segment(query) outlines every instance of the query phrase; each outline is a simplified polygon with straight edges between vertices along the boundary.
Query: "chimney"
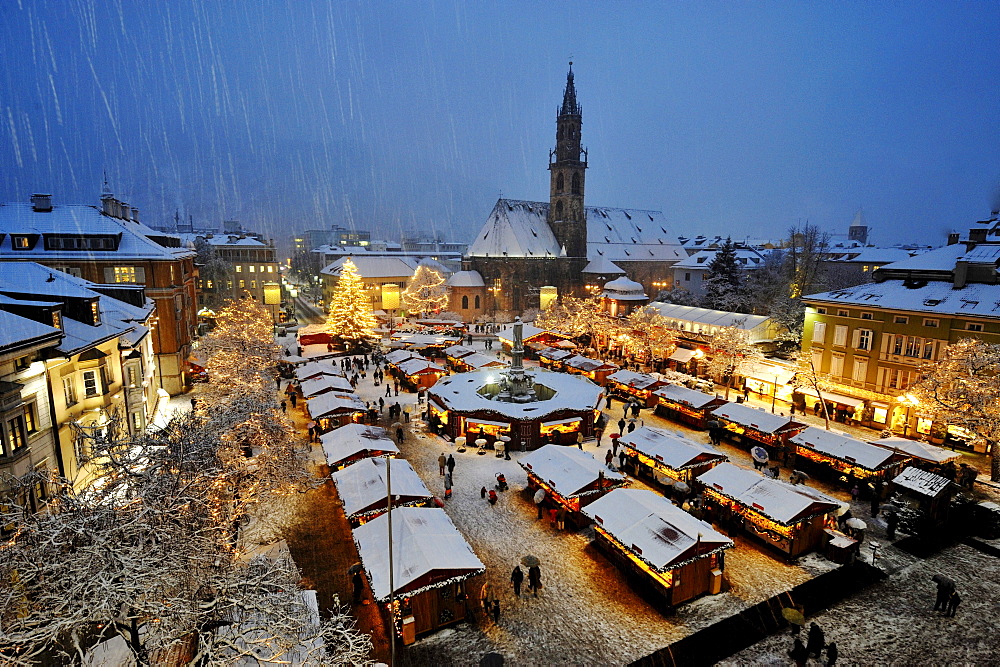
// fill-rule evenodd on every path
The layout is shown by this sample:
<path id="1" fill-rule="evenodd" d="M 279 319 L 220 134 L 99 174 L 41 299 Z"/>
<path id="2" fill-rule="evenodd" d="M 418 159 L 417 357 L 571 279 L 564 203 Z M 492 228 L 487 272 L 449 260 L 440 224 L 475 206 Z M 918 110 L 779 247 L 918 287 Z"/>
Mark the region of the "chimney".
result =
<path id="1" fill-rule="evenodd" d="M 968 261 L 957 261 L 953 273 L 953 289 L 960 289 L 964 288 L 967 282 L 968 268 Z"/>
<path id="2" fill-rule="evenodd" d="M 989 231 L 985 228 L 977 228 L 969 230 L 969 241 L 976 243 L 981 243 L 986 241 L 987 231 Z"/>
<path id="3" fill-rule="evenodd" d="M 140 221 L 139 214 L 139 209 L 135 207 L 132 207 L 131 212 L 131 218 L 134 222 L 138 223 Z"/>
<path id="4" fill-rule="evenodd" d="M 948 234 L 948 238 L 947 245 L 954 245 L 958 243 L 960 238 L 959 233 L 956 232 Z"/>
<path id="5" fill-rule="evenodd" d="M 33 194 L 31 198 L 34 212 L 51 212 L 53 207 L 51 196 L 50 194 Z"/>
<path id="6" fill-rule="evenodd" d="M 121 218 L 130 222 L 131 218 L 131 211 L 130 207 L 127 203 L 123 202 L 121 204 Z"/>

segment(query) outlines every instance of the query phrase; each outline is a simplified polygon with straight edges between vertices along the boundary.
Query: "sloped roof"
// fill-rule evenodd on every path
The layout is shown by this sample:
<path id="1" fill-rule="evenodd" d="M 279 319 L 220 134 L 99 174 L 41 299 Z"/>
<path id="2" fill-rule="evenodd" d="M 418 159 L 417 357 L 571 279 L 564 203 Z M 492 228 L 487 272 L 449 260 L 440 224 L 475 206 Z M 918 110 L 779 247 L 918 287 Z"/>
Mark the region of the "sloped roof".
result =
<path id="1" fill-rule="evenodd" d="M 939 464 L 960 459 L 960 454 L 954 451 L 944 449 L 927 443 L 896 437 L 890 437 L 871 441 L 871 445 L 902 452 L 910 456 L 933 463 Z"/>
<path id="2" fill-rule="evenodd" d="M 625 385 L 631 386 L 637 389 L 643 389 L 661 382 L 661 381 L 648 374 L 635 372 L 628 370 L 619 370 L 607 376 L 607 379 Z"/>
<path id="3" fill-rule="evenodd" d="M 329 392 L 310 399 L 307 403 L 307 409 L 311 418 L 318 418 L 337 413 L 349 413 L 366 411 L 366 406 L 357 395 L 338 392 Z"/>
<path id="4" fill-rule="evenodd" d="M 445 373 L 446 369 L 422 357 L 416 357 L 404 361 L 395 365 L 403 373 L 408 376 L 420 373 L 425 373 L 429 372 L 438 373 Z"/>
<path id="5" fill-rule="evenodd" d="M 359 513 L 371 510 L 373 505 L 381 501 L 383 509 L 387 498 L 386 465 L 391 466 L 392 480 L 392 495 L 404 498 L 432 498 L 433 495 L 410 464 L 406 459 L 377 457 L 364 459 L 329 475 L 337 487 L 339 497 L 342 502 L 345 515 L 350 518 Z"/>
<path id="6" fill-rule="evenodd" d="M 941 476 L 913 467 L 906 467 L 897 477 L 893 479 L 893 483 L 898 486 L 932 498 L 937 497 L 952 484 L 949 480 Z"/>
<path id="7" fill-rule="evenodd" d="M 839 501 L 803 484 L 793 485 L 786 481 L 773 479 L 729 463 L 722 463 L 699 476 L 698 481 L 729 497 L 737 500 L 746 506 L 757 510 L 769 518 L 782 524 L 788 525 L 810 516 L 834 511 L 840 507 Z"/>
<path id="8" fill-rule="evenodd" d="M 484 280 L 478 271 L 470 270 L 466 271 L 460 271 L 456 272 L 448 279 L 447 284 L 452 287 L 485 287 Z"/>
<path id="9" fill-rule="evenodd" d="M 962 244 L 951 244 L 898 261 L 881 268 L 919 271 L 952 271 L 957 260 L 966 253 L 966 246 Z"/>
<path id="10" fill-rule="evenodd" d="M 728 460 L 726 456 L 713 447 L 697 442 L 679 434 L 652 427 L 642 426 L 631 433 L 623 434 L 619 442 L 663 463 L 674 470 L 681 470 L 692 465 L 709 460 Z"/>
<path id="11" fill-rule="evenodd" d="M 818 452 L 843 460 L 853 461 L 860 466 L 869 470 L 877 470 L 881 467 L 890 463 L 894 457 L 894 453 L 887 449 L 883 449 L 846 435 L 811 426 L 790 438 L 791 443 L 814 449 Z"/>
<path id="12" fill-rule="evenodd" d="M 349 259 L 356 265 L 358 275 L 363 279 L 392 278 L 408 279 L 412 277 L 419 263 L 415 257 L 400 257 L 349 255 L 338 259 L 321 270 L 321 274 L 337 276 L 341 268 Z"/>
<path id="13" fill-rule="evenodd" d="M 674 265 L 675 269 L 693 270 L 708 269 L 720 249 L 711 249 L 699 251 Z M 751 270 L 758 268 L 764 262 L 761 253 L 753 249 L 740 247 L 734 249 L 737 263 L 742 269 Z"/>
<path id="14" fill-rule="evenodd" d="M 719 398 L 713 394 L 709 394 L 679 385 L 670 384 L 666 386 L 656 390 L 654 394 L 675 402 L 683 404 L 698 409 L 704 407 Z"/>
<path id="15" fill-rule="evenodd" d="M 490 367 L 505 367 L 509 363 L 490 356 L 479 353 L 475 353 L 461 358 L 461 362 L 476 369 Z"/>
<path id="16" fill-rule="evenodd" d="M 776 433 L 790 427 L 794 427 L 798 423 L 787 417 L 770 413 L 764 410 L 740 403 L 730 402 L 717 407 L 712 410 L 712 414 L 744 426 L 749 426 L 763 433 Z"/>
<path id="17" fill-rule="evenodd" d="M 544 419 L 549 415 L 567 410 L 589 410 L 597 408 L 603 393 L 602 388 L 582 375 L 531 369 L 530 374 L 537 384 L 543 385 L 555 392 L 550 399 L 526 403 L 495 401 L 481 395 L 475 390 L 493 382 L 499 370 L 488 369 L 441 377 L 430 390 L 430 397 L 446 408 L 463 412 L 491 412 L 503 418 L 517 418 Z"/>
<path id="18" fill-rule="evenodd" d="M 368 425 L 351 423 L 332 430 L 320 436 L 323 451 L 328 464 L 334 467 L 347 459 L 363 453 L 376 452 L 382 452 L 399 453 L 398 447 L 386 434 L 385 429 Z"/>
<path id="19" fill-rule="evenodd" d="M 664 318 L 720 327 L 733 326 L 746 330 L 750 330 L 768 320 L 766 316 L 738 313 L 659 302 L 654 301 L 648 305 L 655 308 Z"/>
<path id="20" fill-rule="evenodd" d="M 53 346 L 58 344 L 63 333 L 58 329 L 12 313 L 0 311 L 0 350 L 6 351 L 11 348 L 24 348 L 34 344 L 47 341 Z"/>
<path id="21" fill-rule="evenodd" d="M 876 309 L 880 308 L 918 312 L 922 313 L 977 318 L 1000 318 L 1000 284 L 970 283 L 960 289 L 954 289 L 950 281 L 928 281 L 925 285 L 913 288 L 905 286 L 904 280 L 886 280 L 882 282 L 869 283 L 853 287 L 805 296 L 804 300 L 808 302 L 833 303 Z"/>
<path id="22" fill-rule="evenodd" d="M 321 374 L 301 382 L 300 389 L 303 395 L 307 398 L 329 391 L 337 391 L 350 393 L 354 391 L 353 387 L 347 379 L 338 375 Z"/>
<path id="23" fill-rule="evenodd" d="M 344 376 L 343 371 L 330 362 L 322 361 L 311 361 L 300 366 L 295 369 L 296 378 L 301 382 L 313 377 L 322 375 L 335 376 Z"/>
<path id="24" fill-rule="evenodd" d="M 701 552 L 733 547 L 733 541 L 714 530 L 711 525 L 692 516 L 659 494 L 646 490 L 618 488 L 612 491 L 582 509 L 583 513 L 594 520 L 614 538 L 661 573 L 680 560 L 696 555 L 694 549 L 699 543 Z"/>
<path id="25" fill-rule="evenodd" d="M 565 498 L 573 498 L 596 482 L 602 472 L 605 479 L 612 483 L 625 484 L 625 476 L 610 469 L 588 452 L 572 447 L 548 444 L 522 457 L 517 463 L 528 472 L 535 475 L 550 485 L 559 494 Z"/>
<path id="26" fill-rule="evenodd" d="M 446 581 L 459 580 L 484 571 L 485 567 L 442 508 L 401 507 L 392 510 L 393 532 L 392 548 L 393 582 L 396 592 L 414 594 L 420 591 L 419 580 L 429 580 L 434 572 L 452 574 L 452 578 L 441 581 L 435 579 L 434 584 L 439 585 Z M 386 601 L 390 594 L 389 579 L 387 515 L 384 514 L 353 530 L 353 536 L 377 602 Z"/>
<path id="27" fill-rule="evenodd" d="M 598 256 L 597 258 L 590 261 L 582 271 L 585 274 L 608 275 L 623 275 L 627 273 L 604 256 Z"/>

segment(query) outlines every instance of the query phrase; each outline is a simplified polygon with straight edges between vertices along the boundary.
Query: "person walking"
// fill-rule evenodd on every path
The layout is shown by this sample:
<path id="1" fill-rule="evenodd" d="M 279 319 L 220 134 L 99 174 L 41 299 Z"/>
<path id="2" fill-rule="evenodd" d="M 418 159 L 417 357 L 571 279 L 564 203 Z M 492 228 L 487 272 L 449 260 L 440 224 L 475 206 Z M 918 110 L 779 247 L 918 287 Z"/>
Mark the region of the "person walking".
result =
<path id="1" fill-rule="evenodd" d="M 534 565 L 529 568 L 528 574 L 529 590 L 533 591 L 533 596 L 537 598 L 538 597 L 537 593 L 542 587 L 540 569 L 538 565 Z"/>
<path id="2" fill-rule="evenodd" d="M 804 667 L 808 659 L 808 651 L 802 641 L 799 637 L 795 637 L 794 639 L 793 648 L 788 653 L 789 657 L 791 657 L 797 667 Z"/>
<path id="3" fill-rule="evenodd" d="M 516 565 L 511 575 L 511 581 L 513 586 L 514 592 L 517 597 L 520 597 L 521 589 L 524 578 L 524 574 L 519 565 Z"/>
<path id="4" fill-rule="evenodd" d="M 453 473 L 455 466 L 455 461 L 452 454 L 449 454 L 447 459 L 446 466 L 449 473 Z"/>
<path id="5" fill-rule="evenodd" d="M 292 392 L 289 396 L 290 401 L 293 408 L 296 407 L 297 399 L 297 392 Z"/>
<path id="6" fill-rule="evenodd" d="M 286 413 L 286 407 L 287 409 L 286 403 L 283 399 L 280 403 L 280 406 L 282 413 Z"/>
<path id="7" fill-rule="evenodd" d="M 611 407 L 612 401 L 612 397 L 610 394 L 606 397 L 605 408 L 606 409 L 610 409 Z"/>
<path id="8" fill-rule="evenodd" d="M 628 423 L 627 429 L 627 433 L 632 433 L 636 428 L 636 422 L 633 420 Z"/>
<path id="9" fill-rule="evenodd" d="M 556 524 L 557 530 L 561 531 L 565 530 L 565 524 L 567 513 L 565 506 L 561 506 L 557 512 L 556 517 Z"/>
<path id="10" fill-rule="evenodd" d="M 835 642 L 830 642 L 826 648 L 827 661 L 826 662 L 826 667 L 834 667 L 839 656 L 839 652 L 837 646 Z"/>
<path id="11" fill-rule="evenodd" d="M 952 591 L 948 599 L 945 615 L 953 618 L 956 614 L 957 609 L 961 601 L 961 598 L 957 591 Z"/>
<path id="12" fill-rule="evenodd" d="M 606 464 L 610 469 L 612 462 L 614 456 L 611 450 L 609 449 L 606 453 L 605 460 Z"/>
<path id="13" fill-rule="evenodd" d="M 452 494 L 452 476 L 450 472 L 447 472 L 444 476 L 445 499 L 449 499 Z"/>
<path id="14" fill-rule="evenodd" d="M 492 605 L 492 615 L 494 623 L 498 625 L 500 614 L 500 607 L 498 599 L 494 599 Z"/>
<path id="15" fill-rule="evenodd" d="M 536 520 L 542 519 L 543 511 L 543 506 L 545 498 L 545 493 L 544 489 L 540 488 L 535 492 L 533 497 L 533 501 L 536 505 L 537 509 L 537 515 Z"/>
<path id="16" fill-rule="evenodd" d="M 384 408 L 385 402 L 383 397 L 380 397 L 378 402 L 379 408 L 379 414 L 381 415 L 382 412 Z"/>
<path id="17" fill-rule="evenodd" d="M 887 529 L 887 535 L 888 539 L 893 540 L 896 538 L 896 532 L 899 522 L 899 515 L 895 512 L 889 512 L 886 517 Z"/>
<path id="18" fill-rule="evenodd" d="M 391 397 L 391 389 L 390 385 L 386 384 L 385 397 Z"/>
<path id="19" fill-rule="evenodd" d="M 396 435 L 397 443 L 400 444 L 404 441 L 405 435 L 403 428 L 400 425 L 396 430 Z"/>
<path id="20" fill-rule="evenodd" d="M 624 418 L 623 418 L 618 421 L 619 433 L 624 435 L 625 431 L 626 422 Z"/>
<path id="21" fill-rule="evenodd" d="M 814 656 L 818 658 L 822 652 L 825 645 L 824 634 L 822 630 L 817 623 L 812 622 L 809 629 L 806 647 L 806 651 L 809 656 Z"/>
<path id="22" fill-rule="evenodd" d="M 444 476 L 447 462 L 447 459 L 443 451 L 438 458 L 439 468 L 439 472 L 440 476 Z"/>
<path id="23" fill-rule="evenodd" d="M 639 416 L 640 410 L 640 405 L 636 402 L 632 401 L 631 406 L 632 418 L 636 420 Z"/>
<path id="24" fill-rule="evenodd" d="M 364 589 L 363 582 L 360 571 L 355 571 L 352 576 L 353 602 L 355 605 L 359 604 L 362 600 Z"/>
<path id="25" fill-rule="evenodd" d="M 582 450 L 583 448 L 583 441 L 584 439 L 582 433 L 578 433 L 576 439 L 576 443 L 579 449 Z"/>

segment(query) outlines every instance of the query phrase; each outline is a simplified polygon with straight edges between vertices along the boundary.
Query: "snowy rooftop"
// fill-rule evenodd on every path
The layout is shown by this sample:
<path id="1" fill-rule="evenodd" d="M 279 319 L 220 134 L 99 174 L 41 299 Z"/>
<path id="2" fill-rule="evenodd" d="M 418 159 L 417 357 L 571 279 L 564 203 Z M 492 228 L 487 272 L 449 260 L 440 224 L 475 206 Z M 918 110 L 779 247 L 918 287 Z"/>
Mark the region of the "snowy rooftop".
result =
<path id="1" fill-rule="evenodd" d="M 357 395 L 337 392 L 329 392 L 312 398 L 307 401 L 307 407 L 310 417 L 317 418 L 337 413 L 361 412 L 366 411 L 365 405 Z"/>
<path id="2" fill-rule="evenodd" d="M 590 372 L 601 369 L 618 368 L 616 364 L 595 359 L 588 358 L 580 355 L 576 355 L 563 360 L 564 365 L 587 372 Z"/>
<path id="3" fill-rule="evenodd" d="M 325 361 L 314 361 L 295 368 L 296 378 L 301 382 L 311 378 L 323 375 L 334 376 L 343 376 L 343 372 L 333 364 Z"/>
<path id="4" fill-rule="evenodd" d="M 569 358 L 575 356 L 574 352 L 568 349 L 552 347 L 547 347 L 538 351 L 538 356 L 554 361 L 557 361 Z"/>
<path id="5" fill-rule="evenodd" d="M 346 261 L 350 260 L 355 264 L 359 276 L 363 279 L 388 278 L 398 278 L 404 281 L 412 277 L 419 263 L 416 257 L 397 257 L 352 255 L 342 257 L 321 270 L 320 274 L 331 275 L 339 275 L 340 270 Z"/>
<path id="6" fill-rule="evenodd" d="M 403 349 L 399 350 L 396 350 L 385 355 L 386 361 L 395 365 L 407 360 L 415 358 L 421 358 L 419 354 L 411 350 Z"/>
<path id="7" fill-rule="evenodd" d="M 660 315 L 667 319 L 676 322 L 670 325 L 679 329 L 678 322 L 686 322 L 708 326 L 722 327 L 731 326 L 746 330 L 750 330 L 767 321 L 768 317 L 764 316 L 737 313 L 658 302 L 651 302 L 650 306 L 656 308 Z"/>
<path id="8" fill-rule="evenodd" d="M 670 568 L 673 564 L 696 555 L 694 548 L 700 543 L 700 551 L 733 547 L 733 542 L 713 529 L 711 525 L 692 516 L 662 496 L 651 491 L 619 488 L 612 491 L 582 509 L 583 513 L 594 520 L 613 537 L 660 572 Z"/>
<path id="9" fill-rule="evenodd" d="M 728 460 L 726 456 L 713 447 L 695 441 L 676 433 L 652 427 L 645 426 L 623 435 L 620 439 L 620 443 L 661 462 L 670 468 L 677 470 L 699 463 L 711 460 Z"/>
<path id="10" fill-rule="evenodd" d="M 52 340 L 50 344 L 55 345 L 60 341 L 61 331 L 55 327 L 49 326 L 21 316 L 0 310 L 0 349 L 7 351 L 11 348 L 21 348 L 48 339 Z"/>
<path id="11" fill-rule="evenodd" d="M 965 245 L 960 243 L 945 246 L 923 253 L 897 261 L 884 267 L 892 270 L 948 272 L 954 269 L 956 261 L 966 252 Z"/>
<path id="12" fill-rule="evenodd" d="M 461 358 L 461 362 L 476 369 L 491 367 L 493 368 L 504 367 L 508 366 L 507 362 L 498 359 L 481 353 L 475 353 Z"/>
<path id="13" fill-rule="evenodd" d="M 914 311 L 930 314 L 952 315 L 968 317 L 996 318 L 1000 316 L 997 303 L 1000 303 L 1000 284 L 970 283 L 960 289 L 954 289 L 951 281 L 934 281 L 910 283 L 913 287 L 906 286 L 903 280 L 893 279 L 878 283 L 867 283 L 859 286 L 810 295 L 803 298 L 809 302 L 845 304 L 863 307 L 886 308 Z"/>
<path id="14" fill-rule="evenodd" d="M 524 455 L 517 463 L 528 472 L 543 480 L 564 498 L 571 498 L 578 495 L 596 482 L 602 473 L 605 480 L 618 485 L 626 483 L 625 477 L 619 473 L 611 470 L 590 453 L 573 447 L 550 444 Z"/>
<path id="15" fill-rule="evenodd" d="M 522 325 L 522 341 L 526 342 L 532 338 L 539 336 L 541 334 L 550 334 L 560 336 L 562 335 L 551 331 L 533 326 L 526 323 Z M 496 334 L 499 339 L 507 343 L 512 343 L 514 336 L 513 327 L 508 327 L 501 330 Z"/>
<path id="16" fill-rule="evenodd" d="M 612 261 L 679 261 L 688 255 L 666 229 L 668 225 L 662 212 L 598 207 L 586 207 L 587 229 L 587 258 L 592 261 L 603 258 Z M 559 257 L 562 251 L 547 222 L 549 203 L 499 199 L 467 253 L 472 256 L 515 257 Z"/>
<path id="17" fill-rule="evenodd" d="M 425 508 L 402 507 L 392 510 L 393 532 L 392 548 L 393 556 L 393 582 L 397 593 L 416 593 L 425 585 L 460 579 L 484 571 L 484 566 L 442 508 Z M 367 572 L 375 598 L 379 601 L 386 601 L 390 595 L 389 582 L 387 515 L 384 514 L 352 531 L 363 564 Z"/>
<path id="18" fill-rule="evenodd" d="M 689 406 L 696 409 L 701 409 L 717 399 L 715 395 L 702 392 L 679 385 L 668 385 L 655 391 L 654 394 L 665 398 L 671 401 Z"/>
<path id="19" fill-rule="evenodd" d="M 790 365 L 786 363 L 774 360 L 759 360 L 747 365 L 748 366 L 739 373 L 746 377 L 761 380 L 770 383 L 776 383 L 780 385 L 788 384 L 796 373 L 796 369 Z"/>
<path id="20" fill-rule="evenodd" d="M 854 249 L 846 250 L 841 254 L 828 261 L 849 262 L 881 266 L 906 260 L 912 256 L 910 252 L 900 248 L 864 247 L 859 247 Z M 830 252 L 837 254 L 837 249 L 831 248 Z"/>
<path id="21" fill-rule="evenodd" d="M 195 256 L 193 251 L 183 247 L 164 247 L 148 237 L 165 237 L 169 235 L 151 229 L 143 224 L 105 215 L 95 206 L 54 204 L 50 212 L 35 212 L 31 203 L 0 203 L 0 252 L 7 260 L 18 259 L 47 262 L 56 259 L 70 259 L 93 258 L 94 254 L 105 255 L 112 261 L 133 260 L 173 260 Z M 117 250 L 46 250 L 45 243 L 40 239 L 31 249 L 12 247 L 12 236 L 16 234 L 68 234 L 120 236 Z"/>
<path id="22" fill-rule="evenodd" d="M 448 370 L 422 357 L 416 357 L 404 361 L 396 365 L 401 372 L 408 376 L 427 373 L 444 373 Z"/>
<path id="23" fill-rule="evenodd" d="M 798 422 L 783 416 L 770 413 L 764 410 L 739 403 L 731 402 L 717 407 L 712 410 L 712 414 L 743 426 L 748 426 L 764 433 L 776 433 L 798 426 Z"/>
<path id="24" fill-rule="evenodd" d="M 445 348 L 443 351 L 447 356 L 458 359 L 476 353 L 475 348 L 458 344 L 460 345 L 455 345 Z"/>
<path id="25" fill-rule="evenodd" d="M 398 454 L 399 450 L 395 443 L 386 435 L 385 428 L 353 423 L 340 427 L 321 435 L 320 440 L 328 464 L 334 466 L 353 456 L 370 452 L 389 452 Z"/>
<path id="26" fill-rule="evenodd" d="M 478 271 L 471 270 L 457 271 L 448 279 L 447 284 L 451 287 L 484 287 L 486 283 Z"/>
<path id="27" fill-rule="evenodd" d="M 817 514 L 832 512 L 840 507 L 840 502 L 833 498 L 805 485 L 793 485 L 788 482 L 773 479 L 729 463 L 723 463 L 697 477 L 699 482 L 760 512 L 771 519 L 783 524 L 788 525 Z"/>
<path id="28" fill-rule="evenodd" d="M 960 459 L 960 454 L 927 443 L 896 437 L 890 437 L 872 441 L 872 445 L 902 452 L 912 457 L 933 463 L 939 464 Z"/>
<path id="29" fill-rule="evenodd" d="M 307 398 L 326 392 L 333 391 L 352 393 L 354 389 L 348 380 L 340 376 L 323 374 L 312 378 L 302 381 L 300 387 L 303 395 Z"/>
<path id="30" fill-rule="evenodd" d="M 536 384 L 544 385 L 556 392 L 551 399 L 529 403 L 509 403 L 491 400 L 477 393 L 478 389 L 497 380 L 499 371 L 493 370 L 472 371 L 440 378 L 430 390 L 430 395 L 435 398 L 446 408 L 463 412 L 489 411 L 503 416 L 522 419 L 542 418 L 559 410 L 587 410 L 596 409 L 604 390 L 583 376 L 537 369 L 531 371 Z"/>
<path id="31" fill-rule="evenodd" d="M 718 249 L 699 251 L 674 265 L 673 269 L 693 270 L 703 269 L 707 270 L 716 257 Z M 734 248 L 736 262 L 741 269 L 752 270 L 763 264 L 763 258 L 758 251 L 748 248 Z"/>
<path id="32" fill-rule="evenodd" d="M 627 370 L 619 370 L 609 375 L 607 379 L 613 381 L 639 389 L 644 389 L 652 385 L 659 383 L 660 381 L 650 375 Z"/>
<path id="33" fill-rule="evenodd" d="M 407 460 L 398 458 L 385 458 L 377 457 L 364 459 L 329 475 L 336 485 L 346 516 L 350 518 L 361 512 L 378 509 L 372 506 L 381 501 L 383 509 L 387 498 L 386 473 L 386 464 L 391 466 L 392 495 L 401 499 L 432 498 L 433 495 Z"/>
<path id="34" fill-rule="evenodd" d="M 814 426 L 810 426 L 789 439 L 791 443 L 807 447 L 832 457 L 854 463 L 863 468 L 870 470 L 876 470 L 890 463 L 895 455 L 891 450 L 883 449 L 846 435 Z"/>
<path id="35" fill-rule="evenodd" d="M 461 337 L 432 334 L 413 334 L 401 333 L 393 335 L 391 340 L 412 348 L 417 348 L 417 349 L 434 346 L 449 346 L 461 341 Z"/>
<path id="36" fill-rule="evenodd" d="M 949 480 L 941 476 L 913 467 L 907 467 L 892 481 L 895 485 L 915 492 L 921 495 L 932 497 L 937 497 L 952 484 Z"/>
<path id="37" fill-rule="evenodd" d="M 592 260 L 587 264 L 581 272 L 585 274 L 606 275 L 622 275 L 626 273 L 622 269 L 605 257 L 600 256 Z"/>

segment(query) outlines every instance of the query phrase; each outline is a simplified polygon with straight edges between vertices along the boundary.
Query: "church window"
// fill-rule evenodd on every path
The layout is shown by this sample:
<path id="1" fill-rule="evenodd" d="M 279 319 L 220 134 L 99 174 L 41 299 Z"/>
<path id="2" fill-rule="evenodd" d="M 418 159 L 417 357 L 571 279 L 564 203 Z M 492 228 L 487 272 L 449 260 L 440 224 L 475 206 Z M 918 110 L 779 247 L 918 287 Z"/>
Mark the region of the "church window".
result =
<path id="1" fill-rule="evenodd" d="M 563 202 L 559 200 L 556 204 L 556 217 L 557 219 L 561 219 L 563 214 Z"/>
<path id="2" fill-rule="evenodd" d="M 463 295 L 462 298 L 462 306 L 461 306 L 463 310 L 467 310 L 469 307 L 469 299 L 467 295 Z"/>
<path id="3" fill-rule="evenodd" d="M 578 171 L 573 173 L 572 180 L 572 194 L 578 195 L 581 194 L 580 176 Z"/>
<path id="4" fill-rule="evenodd" d="M 556 193 L 562 193 L 564 189 L 564 176 L 562 173 L 558 173 L 556 180 Z"/>
<path id="5" fill-rule="evenodd" d="M 476 295 L 474 301 L 474 305 L 475 309 L 480 309 L 481 306 L 480 297 L 479 295 Z"/>

